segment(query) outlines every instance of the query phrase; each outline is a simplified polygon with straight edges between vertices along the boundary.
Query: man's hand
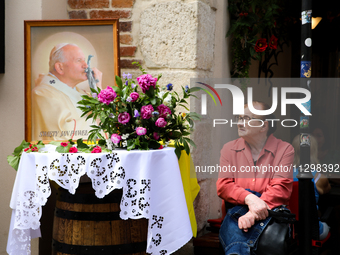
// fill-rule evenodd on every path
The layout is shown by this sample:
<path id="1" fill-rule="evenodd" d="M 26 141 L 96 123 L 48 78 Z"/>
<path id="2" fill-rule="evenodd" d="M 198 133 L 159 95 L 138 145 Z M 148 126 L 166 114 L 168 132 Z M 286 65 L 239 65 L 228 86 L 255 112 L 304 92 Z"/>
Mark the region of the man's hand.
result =
<path id="1" fill-rule="evenodd" d="M 261 199 L 255 195 L 254 194 L 250 194 L 245 197 L 245 204 L 247 204 L 250 212 L 255 216 L 255 220 L 263 220 L 267 218 L 268 216 L 268 211 L 266 210 L 270 209 L 266 203 Z"/>
<path id="2" fill-rule="evenodd" d="M 98 70 L 98 69 L 94 67 L 93 69 L 92 67 L 93 74 L 94 72 L 94 78 L 100 81 L 97 83 L 96 82 L 96 86 L 100 88 L 101 90 L 102 88 L 102 72 Z"/>
<path id="3" fill-rule="evenodd" d="M 255 223 L 255 218 L 254 214 L 250 211 L 248 211 L 245 215 L 241 216 L 238 220 L 238 227 L 244 231 L 247 232 L 249 228 L 251 228 Z"/>

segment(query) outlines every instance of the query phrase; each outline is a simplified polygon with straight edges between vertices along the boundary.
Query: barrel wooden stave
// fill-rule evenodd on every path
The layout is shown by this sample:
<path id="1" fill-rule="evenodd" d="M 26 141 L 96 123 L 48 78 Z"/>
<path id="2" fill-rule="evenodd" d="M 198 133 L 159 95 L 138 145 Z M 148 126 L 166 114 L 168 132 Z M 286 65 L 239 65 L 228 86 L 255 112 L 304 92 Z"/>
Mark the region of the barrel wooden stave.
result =
<path id="1" fill-rule="evenodd" d="M 146 242 L 147 239 L 148 219 L 128 220 L 123 220 L 119 219 L 115 220 L 78 220 L 62 218 L 55 215 L 54 219 L 53 234 L 53 239 L 59 243 L 71 245 L 98 247 L 96 246 L 108 247 L 111 249 L 115 249 L 115 245 L 127 245 L 135 243 Z M 62 210 L 81 213 L 104 213 L 119 212 L 120 208 L 119 203 L 106 203 L 100 204 L 101 200 L 98 198 L 98 204 L 74 203 L 60 201 L 58 197 L 56 204 L 56 210 Z M 62 255 L 77 254 L 75 253 L 67 253 L 59 252 L 57 248 L 53 246 L 53 255 Z M 146 255 L 146 243 L 145 248 L 142 252 L 128 253 L 120 253 L 118 254 L 133 255 Z M 86 194 L 89 192 L 85 189 L 81 194 Z M 116 190 L 112 192 L 121 192 L 121 190 Z M 101 254 L 100 251 L 95 253 Z M 64 190 L 60 192 L 65 192 Z"/>

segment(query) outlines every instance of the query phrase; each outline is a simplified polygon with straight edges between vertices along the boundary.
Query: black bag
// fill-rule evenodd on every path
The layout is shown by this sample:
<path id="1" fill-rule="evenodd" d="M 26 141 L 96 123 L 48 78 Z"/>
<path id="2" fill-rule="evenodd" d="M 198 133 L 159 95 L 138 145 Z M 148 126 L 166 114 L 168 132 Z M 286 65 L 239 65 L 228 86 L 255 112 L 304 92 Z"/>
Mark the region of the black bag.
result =
<path id="1" fill-rule="evenodd" d="M 290 225 L 296 223 L 295 214 L 289 213 L 291 212 L 286 208 L 281 208 L 276 211 L 268 210 L 269 214 L 272 218 L 266 227 L 263 231 L 258 240 L 257 248 L 256 253 L 258 255 L 285 255 L 289 254 L 289 249 L 292 243 L 293 239 L 290 230 Z"/>

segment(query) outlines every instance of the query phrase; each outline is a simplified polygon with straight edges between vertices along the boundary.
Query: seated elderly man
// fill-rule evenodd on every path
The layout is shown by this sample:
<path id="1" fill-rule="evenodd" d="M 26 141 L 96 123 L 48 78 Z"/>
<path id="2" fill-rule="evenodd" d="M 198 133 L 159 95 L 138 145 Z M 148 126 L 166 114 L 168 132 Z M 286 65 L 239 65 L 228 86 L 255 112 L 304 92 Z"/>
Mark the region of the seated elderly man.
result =
<path id="1" fill-rule="evenodd" d="M 275 131 L 276 127 L 272 127 L 272 121 L 264 121 L 272 117 L 255 116 L 249 109 L 245 104 L 244 115 L 238 117 L 238 135 L 241 137 L 225 144 L 221 151 L 220 163 L 221 169 L 225 166 L 225 169 L 234 169 L 233 171 L 227 172 L 221 172 L 217 181 L 217 192 L 219 197 L 223 199 L 223 206 L 225 201 L 234 205 L 245 205 L 242 211 L 234 212 L 230 208 L 222 224 L 220 231 L 220 238 L 226 254 L 254 254 L 256 247 L 256 241 L 269 221 L 268 214 L 268 209 L 272 209 L 283 205 L 288 205 L 292 190 L 293 184 L 292 164 L 294 159 L 294 149 L 290 144 L 274 137 L 272 133 Z M 262 102 L 254 101 L 253 104 L 254 108 L 260 110 L 265 110 L 270 109 L 268 105 Z M 257 171 L 248 171 L 256 168 L 253 166 L 258 166 Z"/>

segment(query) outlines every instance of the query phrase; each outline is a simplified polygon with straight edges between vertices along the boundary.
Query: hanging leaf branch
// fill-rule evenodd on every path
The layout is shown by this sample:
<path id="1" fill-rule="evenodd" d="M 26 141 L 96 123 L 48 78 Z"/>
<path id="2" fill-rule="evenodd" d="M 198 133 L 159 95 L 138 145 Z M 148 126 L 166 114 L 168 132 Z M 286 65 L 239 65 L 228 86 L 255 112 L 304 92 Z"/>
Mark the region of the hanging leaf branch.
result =
<path id="1" fill-rule="evenodd" d="M 287 44 L 287 24 L 288 20 L 283 13 L 283 6 L 284 2 L 280 0 L 269 0 L 265 1 L 261 0 L 229 0 L 230 26 L 227 37 L 231 36 L 232 67 L 231 74 L 232 78 L 249 78 L 249 69 L 252 59 L 260 61 L 259 72 L 259 78 L 262 70 L 267 78 L 268 72 L 272 78 L 273 74 L 271 68 L 274 64 L 278 64 L 277 60 L 277 56 L 282 50 L 284 44 Z M 274 57 L 275 62 L 270 64 L 270 60 Z"/>

